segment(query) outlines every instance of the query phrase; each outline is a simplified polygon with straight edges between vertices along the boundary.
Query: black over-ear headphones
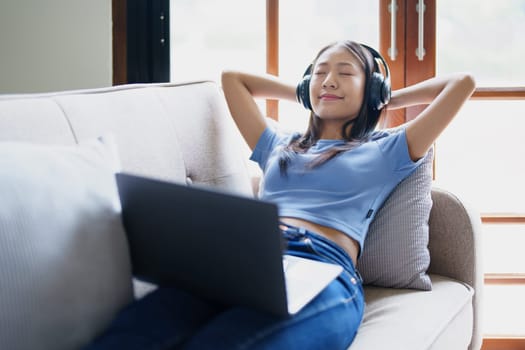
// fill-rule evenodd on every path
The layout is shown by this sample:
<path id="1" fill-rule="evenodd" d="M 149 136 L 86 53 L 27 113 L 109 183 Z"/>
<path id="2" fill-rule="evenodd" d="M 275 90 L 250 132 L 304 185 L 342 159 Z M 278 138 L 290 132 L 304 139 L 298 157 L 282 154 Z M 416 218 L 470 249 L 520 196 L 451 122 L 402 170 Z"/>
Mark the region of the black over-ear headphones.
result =
<path id="1" fill-rule="evenodd" d="M 363 44 L 359 44 L 370 52 L 374 59 L 374 70 L 369 85 L 369 106 L 376 110 L 382 109 L 390 100 L 391 92 L 390 73 L 389 68 L 384 58 L 375 49 Z M 309 88 L 313 66 L 311 63 L 304 73 L 302 79 L 297 86 L 296 91 L 297 100 L 307 109 L 312 110 L 310 98 Z M 378 61 L 382 63 L 386 75 L 382 74 L 378 66 Z"/>

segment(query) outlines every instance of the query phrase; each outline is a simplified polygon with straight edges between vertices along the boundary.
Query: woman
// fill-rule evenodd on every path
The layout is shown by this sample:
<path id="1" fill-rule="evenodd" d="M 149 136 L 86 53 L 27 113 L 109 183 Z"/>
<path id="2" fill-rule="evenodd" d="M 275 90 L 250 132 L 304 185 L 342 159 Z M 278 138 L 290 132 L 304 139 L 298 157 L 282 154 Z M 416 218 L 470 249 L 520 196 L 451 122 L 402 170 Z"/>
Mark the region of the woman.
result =
<path id="1" fill-rule="evenodd" d="M 252 159 L 259 163 L 264 173 L 261 198 L 277 203 L 282 223 L 281 229 L 288 242 L 288 254 L 339 264 L 345 271 L 300 312 L 290 318 L 282 319 L 240 307 L 223 308 L 178 290 L 162 288 L 133 304 L 121 313 L 110 329 L 91 348 L 167 349 L 345 349 L 352 343 L 362 318 L 364 301 L 360 277 L 355 268 L 370 222 L 385 199 L 398 183 L 416 169 L 429 148 L 454 117 L 475 88 L 473 78 L 465 73 L 442 78 L 434 78 L 406 88 L 390 93 L 388 68 L 378 53 L 370 47 L 350 41 L 332 43 L 320 51 L 298 87 L 288 85 L 271 76 L 260 76 L 237 72 L 223 72 L 222 83 L 229 109 L 242 135 L 253 152 Z M 253 98 L 265 98 L 298 100 L 311 111 L 309 127 L 304 134 L 283 135 L 269 127 Z M 399 132 L 393 133 L 373 131 L 387 103 L 390 109 L 423 104 L 429 105 L 419 116 Z"/>

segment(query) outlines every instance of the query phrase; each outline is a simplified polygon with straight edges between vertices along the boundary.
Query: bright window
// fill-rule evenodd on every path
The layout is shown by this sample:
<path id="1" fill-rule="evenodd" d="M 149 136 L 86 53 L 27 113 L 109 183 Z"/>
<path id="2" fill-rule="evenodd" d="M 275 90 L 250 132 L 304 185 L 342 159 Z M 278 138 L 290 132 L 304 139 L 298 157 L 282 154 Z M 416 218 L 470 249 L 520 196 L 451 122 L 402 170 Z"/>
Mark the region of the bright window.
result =
<path id="1" fill-rule="evenodd" d="M 523 133 L 525 126 L 525 118 L 522 113 L 525 108 L 525 101 L 490 101 L 471 101 L 466 104 L 459 114 L 438 140 L 436 158 L 436 179 L 442 187 L 447 188 L 475 204 L 477 209 L 484 213 L 525 213 L 525 188 L 523 181 L 525 174 L 525 140 Z"/>
<path id="2" fill-rule="evenodd" d="M 471 71 L 477 79 L 478 86 L 525 86 L 525 65 L 523 61 L 525 56 L 525 0 L 507 0 L 503 1 L 483 0 L 439 0 L 437 4 L 437 53 L 437 72 L 440 74 L 457 71 Z"/>
<path id="3" fill-rule="evenodd" d="M 220 72 L 225 69 L 234 69 L 251 71 L 264 72 L 266 65 L 266 27 L 265 0 L 223 0 L 219 1 L 201 0 L 171 0 L 170 4 L 171 28 L 171 81 L 208 80 L 220 81 Z"/>

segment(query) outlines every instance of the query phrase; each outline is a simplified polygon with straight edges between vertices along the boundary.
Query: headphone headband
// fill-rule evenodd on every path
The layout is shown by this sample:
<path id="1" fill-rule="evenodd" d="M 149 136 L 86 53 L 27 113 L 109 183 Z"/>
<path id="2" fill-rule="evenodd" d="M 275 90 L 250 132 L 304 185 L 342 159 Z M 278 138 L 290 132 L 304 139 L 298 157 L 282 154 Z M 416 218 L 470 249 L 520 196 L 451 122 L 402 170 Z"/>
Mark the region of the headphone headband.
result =
<path id="1" fill-rule="evenodd" d="M 365 48 L 371 53 L 374 58 L 374 59 L 379 60 L 382 64 L 385 71 L 385 76 L 384 74 L 385 79 L 390 79 L 390 73 L 388 65 L 385 59 L 384 58 L 378 51 L 371 47 L 367 45 L 361 43 L 360 45 Z"/>

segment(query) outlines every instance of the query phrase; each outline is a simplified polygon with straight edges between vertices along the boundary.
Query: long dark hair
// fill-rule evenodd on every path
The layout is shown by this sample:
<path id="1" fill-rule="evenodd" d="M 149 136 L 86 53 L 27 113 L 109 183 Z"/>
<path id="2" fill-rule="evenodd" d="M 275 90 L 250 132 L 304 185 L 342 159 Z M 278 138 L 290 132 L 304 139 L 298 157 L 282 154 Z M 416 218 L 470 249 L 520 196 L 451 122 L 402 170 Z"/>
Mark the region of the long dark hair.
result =
<path id="1" fill-rule="evenodd" d="M 371 53 L 359 43 L 349 40 L 335 42 L 321 49 L 318 53 L 313 62 L 312 67 L 314 67 L 319 57 L 327 50 L 333 47 L 341 47 L 345 48 L 356 56 L 359 60 L 365 73 L 366 80 L 363 100 L 359 111 L 356 118 L 348 121 L 342 126 L 341 133 L 342 137 L 346 142 L 340 146 L 335 146 L 320 154 L 310 162 L 308 166 L 310 169 L 318 166 L 333 158 L 342 152 L 347 151 L 367 141 L 372 132 L 376 127 L 382 112 L 385 108 L 378 110 L 371 107 L 369 103 L 370 97 L 370 91 L 369 86 L 373 72 L 381 73 L 379 67 Z M 298 134 L 292 138 L 288 145 L 283 148 L 279 159 L 279 163 L 281 174 L 286 175 L 286 171 L 291 158 L 294 153 L 305 153 L 320 139 L 320 129 L 322 121 L 312 110 L 310 117 L 308 127 L 304 134 Z"/>

